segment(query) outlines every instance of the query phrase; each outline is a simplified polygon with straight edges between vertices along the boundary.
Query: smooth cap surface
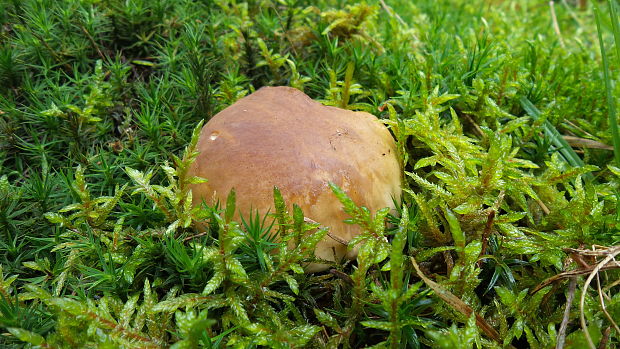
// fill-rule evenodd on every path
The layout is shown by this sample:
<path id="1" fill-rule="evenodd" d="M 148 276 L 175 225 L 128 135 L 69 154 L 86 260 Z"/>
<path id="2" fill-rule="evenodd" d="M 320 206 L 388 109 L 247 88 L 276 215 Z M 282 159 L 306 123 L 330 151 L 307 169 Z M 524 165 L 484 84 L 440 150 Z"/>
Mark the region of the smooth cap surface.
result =
<path id="1" fill-rule="evenodd" d="M 204 200 L 210 206 L 218 200 L 224 204 L 231 189 L 235 188 L 237 200 L 237 220 L 240 212 L 247 220 L 251 210 L 258 209 L 261 215 L 273 211 L 273 186 L 278 187 L 290 209 L 294 203 L 301 207 L 305 216 L 330 228 L 331 234 L 346 242 L 360 233 L 360 227 L 342 222 L 348 217 L 327 183 L 333 182 L 341 188 L 360 206 L 365 206 L 373 212 L 384 207 L 394 207 L 392 198 L 399 199 L 401 190 L 401 171 L 393 138 L 385 126 L 374 115 L 325 106 L 313 100 L 299 90 L 288 87 L 265 87 L 241 99 L 216 115 L 203 127 L 198 144 L 200 154 L 190 170 L 190 174 L 208 179 L 207 183 L 192 186 L 194 205 L 200 204 Z M 331 260 L 345 256 L 353 259 L 357 251 L 347 251 L 346 246 L 327 235 L 318 245 L 315 254 L 322 259 Z M 319 266 L 313 266 L 312 271 L 323 269 Z"/>

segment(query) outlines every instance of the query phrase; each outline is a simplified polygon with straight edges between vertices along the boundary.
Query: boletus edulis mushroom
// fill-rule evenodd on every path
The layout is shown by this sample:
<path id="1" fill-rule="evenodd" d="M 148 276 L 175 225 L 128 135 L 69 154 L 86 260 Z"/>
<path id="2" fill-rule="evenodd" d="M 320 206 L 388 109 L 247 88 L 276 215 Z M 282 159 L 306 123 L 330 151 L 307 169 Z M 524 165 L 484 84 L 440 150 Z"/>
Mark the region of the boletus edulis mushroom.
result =
<path id="1" fill-rule="evenodd" d="M 323 105 L 296 89 L 288 87 L 265 87 L 238 101 L 215 115 L 202 129 L 197 147 L 200 153 L 190 170 L 190 175 L 206 178 L 209 182 L 192 185 L 193 201 L 195 206 L 203 201 L 212 206 L 218 199 L 223 205 L 230 191 L 234 188 L 237 200 L 236 220 L 242 215 L 247 220 L 252 212 L 258 211 L 261 216 L 269 212 L 273 213 L 273 187 L 278 186 L 287 205 L 298 204 L 308 218 L 330 228 L 330 234 L 316 246 L 315 255 L 325 260 L 355 257 L 357 250 L 348 251 L 345 243 L 361 232 L 359 226 L 343 223 L 348 217 L 329 185 L 329 181 L 342 188 L 358 206 L 365 206 L 373 213 L 384 207 L 394 208 L 394 200 L 399 200 L 401 191 L 401 169 L 394 140 L 386 127 L 374 116 L 365 112 L 356 112 Z M 305 267 L 307 271 L 318 271 L 327 268 L 323 263 Z"/>

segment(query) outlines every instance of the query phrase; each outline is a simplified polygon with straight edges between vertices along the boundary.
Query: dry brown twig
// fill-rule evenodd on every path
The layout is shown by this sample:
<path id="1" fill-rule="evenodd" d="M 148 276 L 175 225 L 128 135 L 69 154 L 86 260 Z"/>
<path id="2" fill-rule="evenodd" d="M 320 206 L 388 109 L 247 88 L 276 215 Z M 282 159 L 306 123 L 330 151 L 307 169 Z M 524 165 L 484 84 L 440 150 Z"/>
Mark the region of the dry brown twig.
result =
<path id="1" fill-rule="evenodd" d="M 612 288 L 616 286 L 620 285 L 620 279 L 619 279 L 604 287 L 604 292 L 607 292 Z"/>
<path id="2" fill-rule="evenodd" d="M 328 230 L 327 235 L 334 240 L 341 244 L 345 246 L 348 246 L 348 241 L 345 240 L 331 233 L 330 229 L 328 228 L 327 227 Z M 319 229 L 320 229 L 327 228 L 323 226 L 319 223 L 307 217 L 304 217 L 304 222 L 311 224 L 319 224 Z"/>
<path id="3" fill-rule="evenodd" d="M 614 282 L 609 286 L 602 288 L 600 282 L 599 275 L 601 271 L 616 269 L 620 269 L 620 262 L 616 261 L 615 257 L 620 254 L 620 245 L 611 247 L 599 246 L 593 246 L 591 250 L 567 248 L 563 250 L 570 255 L 572 260 L 580 266 L 579 269 L 563 272 L 545 280 L 535 287 L 529 294 L 533 294 L 550 285 L 558 281 L 566 279 L 571 279 L 565 314 L 558 335 L 558 340 L 556 348 L 562 348 L 564 343 L 565 329 L 567 323 L 574 292 L 573 283 L 576 283 L 576 277 L 582 275 L 588 275 L 582 289 L 579 305 L 580 313 L 580 323 L 589 346 L 592 349 L 596 348 L 588 331 L 584 312 L 585 298 L 588 288 L 596 276 L 597 280 L 597 289 L 599 302 L 603 312 L 613 328 L 620 334 L 620 327 L 606 310 L 605 300 L 610 298 L 605 292 L 620 283 L 620 280 Z M 603 258 L 599 263 L 595 258 Z M 590 266 L 589 261 L 594 264 Z"/>
<path id="4" fill-rule="evenodd" d="M 407 23 L 392 9 L 383 1 L 385 0 L 379 0 L 380 3 L 383 9 L 390 15 L 396 18 L 400 24 L 404 26 L 404 27 L 408 27 Z"/>
<path id="5" fill-rule="evenodd" d="M 602 310 L 605 315 L 617 332 L 620 333 L 620 329 L 609 313 L 606 308 L 605 301 L 604 297 L 608 300 L 611 300 L 611 297 L 604 293 L 601 287 L 600 279 L 600 275 L 598 273 L 597 275 L 597 288 L 599 297 L 599 301 L 601 305 Z"/>
<path id="6" fill-rule="evenodd" d="M 578 137 L 573 136 L 563 135 L 564 140 L 572 147 L 577 147 L 595 149 L 613 150 L 614 148 L 611 146 L 595 140 Z"/>
<path id="7" fill-rule="evenodd" d="M 557 36 L 558 36 L 559 42 L 562 48 L 565 48 L 565 44 L 560 30 L 556 14 L 554 5 L 554 1 L 549 1 L 550 12 L 552 20 L 552 24 Z"/>
<path id="8" fill-rule="evenodd" d="M 542 282 L 529 292 L 531 295 L 536 293 L 546 287 L 556 282 L 578 276 L 586 275 L 591 273 L 595 268 L 595 266 L 590 266 L 592 267 L 574 270 L 563 272 L 554 276 L 549 278 Z M 620 268 L 617 266 L 606 266 L 602 268 L 601 267 L 600 271 L 604 271 L 609 270 L 616 269 Z"/>
<path id="9" fill-rule="evenodd" d="M 503 345 L 503 342 L 498 332 L 480 315 L 474 312 L 473 308 L 472 308 L 452 293 L 444 288 L 440 285 L 427 277 L 421 270 L 414 258 L 410 256 L 410 260 L 419 277 L 423 280 L 425 284 L 435 292 L 435 294 L 455 310 L 469 317 L 473 312 L 475 316 L 477 325 L 484 334 L 498 343 Z M 514 348 L 511 344 L 507 348 Z"/>
<path id="10" fill-rule="evenodd" d="M 599 345 L 597 349 L 603 349 L 607 348 L 607 343 L 608 343 L 611 332 L 611 326 L 608 326 L 603 332 L 601 342 L 600 340 Z"/>
<path id="11" fill-rule="evenodd" d="M 590 348 L 596 348 L 588 331 L 584 310 L 586 291 L 594 278 L 604 268 L 611 264 L 612 267 L 616 268 L 620 268 L 620 264 L 614 259 L 620 252 L 620 246 L 615 246 L 607 249 L 599 251 L 599 256 L 606 256 L 603 260 L 596 265 L 586 280 L 584 284 L 580 299 L 580 320 L 583 331 Z M 617 324 L 609 318 L 617 329 Z M 592 250 L 593 254 L 596 251 Z"/>
<path id="12" fill-rule="evenodd" d="M 570 311 L 574 297 L 575 292 L 577 283 L 577 278 L 573 276 L 570 280 L 569 285 L 566 306 L 563 318 L 557 337 L 556 349 L 561 349 L 564 347 L 566 332 L 570 318 Z"/>
<path id="13" fill-rule="evenodd" d="M 596 269 L 599 271 L 603 271 L 615 269 L 620 269 L 620 264 L 616 261 L 601 266 L 588 264 L 582 257 L 597 257 L 606 256 L 610 253 L 609 251 L 620 249 L 620 246 L 618 246 L 607 248 L 603 246 L 596 246 L 593 248 L 600 248 L 600 250 L 592 249 L 594 250 L 578 249 L 568 248 L 564 249 L 580 267 L 579 269 L 572 270 L 560 273 L 545 280 L 538 285 L 529 292 L 530 294 L 534 294 L 553 283 L 563 280 L 582 275 L 591 274 Z M 616 281 L 616 285 L 620 281 Z M 609 286 L 604 289 L 611 288 Z"/>

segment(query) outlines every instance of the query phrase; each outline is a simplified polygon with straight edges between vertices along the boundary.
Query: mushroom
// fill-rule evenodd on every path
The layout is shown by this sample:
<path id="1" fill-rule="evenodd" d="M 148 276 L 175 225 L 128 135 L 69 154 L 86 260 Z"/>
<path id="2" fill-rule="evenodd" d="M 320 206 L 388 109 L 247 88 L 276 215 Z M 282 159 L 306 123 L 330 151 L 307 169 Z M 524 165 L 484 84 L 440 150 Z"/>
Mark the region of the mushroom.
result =
<path id="1" fill-rule="evenodd" d="M 288 87 L 265 87 L 239 100 L 214 116 L 202 129 L 197 147 L 199 154 L 189 171 L 189 175 L 204 177 L 209 182 L 192 185 L 193 204 L 198 206 L 203 200 L 209 205 L 225 201 L 230 191 L 235 189 L 237 200 L 236 220 L 240 214 L 246 217 L 257 210 L 262 215 L 273 211 L 273 186 L 279 188 L 286 203 L 299 205 L 307 218 L 330 228 L 330 234 L 316 246 L 315 255 L 321 259 L 333 261 L 342 257 L 355 258 L 357 250 L 348 250 L 345 243 L 360 233 L 361 227 L 343 222 L 348 218 L 339 201 L 329 187 L 329 181 L 342 188 L 358 206 L 365 206 L 373 213 L 384 207 L 394 208 L 394 200 L 399 201 L 401 189 L 401 169 L 394 140 L 386 127 L 374 116 L 365 112 L 357 112 L 322 105 L 296 89 Z M 311 272 L 327 269 L 326 264 L 314 264 L 305 268 Z"/>

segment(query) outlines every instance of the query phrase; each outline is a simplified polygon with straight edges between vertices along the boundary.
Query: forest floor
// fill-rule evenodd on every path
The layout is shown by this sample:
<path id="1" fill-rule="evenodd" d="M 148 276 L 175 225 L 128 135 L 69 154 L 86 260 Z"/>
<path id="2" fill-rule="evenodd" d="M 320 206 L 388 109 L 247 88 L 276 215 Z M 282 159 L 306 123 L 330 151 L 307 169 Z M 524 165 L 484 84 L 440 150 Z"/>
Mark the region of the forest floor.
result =
<path id="1" fill-rule="evenodd" d="M 428 348 L 616 348 L 620 340 L 620 267 L 614 259 L 620 252 L 620 143 L 615 106 L 620 96 L 620 36 L 617 1 L 381 0 L 377 1 L 309 0 L 196 1 L 182 0 L 9 0 L 0 2 L 0 347 L 85 348 L 353 347 Z M 273 226 L 258 218 L 249 222 L 232 223 L 234 199 L 224 207 L 190 207 L 187 170 L 194 156 L 197 125 L 262 86 L 294 86 L 324 104 L 369 112 L 384 120 L 396 140 L 404 171 L 403 195 L 396 214 L 363 211 L 345 193 L 333 188 L 362 235 L 354 241 L 360 252 L 357 260 L 333 262 L 325 273 L 304 273 L 303 266 L 313 260 L 313 247 L 327 232 L 304 220 L 302 213 L 277 210 Z M 297 243 L 290 249 L 279 249 L 272 232 Z M 207 232 L 197 233 L 191 224 L 206 220 Z M 276 207 L 287 207 L 276 194 Z"/>

